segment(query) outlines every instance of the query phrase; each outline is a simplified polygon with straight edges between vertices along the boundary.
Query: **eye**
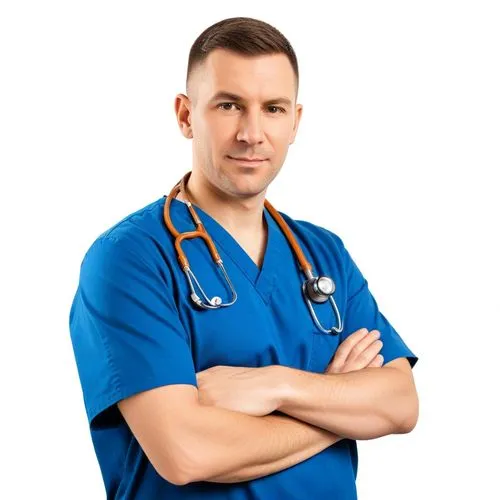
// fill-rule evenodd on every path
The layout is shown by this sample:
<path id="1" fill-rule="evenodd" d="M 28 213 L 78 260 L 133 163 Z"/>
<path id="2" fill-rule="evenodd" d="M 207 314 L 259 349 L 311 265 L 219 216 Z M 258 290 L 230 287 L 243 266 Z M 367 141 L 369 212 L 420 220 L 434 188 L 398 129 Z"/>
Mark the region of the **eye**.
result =
<path id="1" fill-rule="evenodd" d="M 218 108 L 226 111 L 230 111 L 232 109 L 230 108 L 232 106 L 236 106 L 236 104 L 235 103 L 227 102 L 226 103 L 222 103 L 218 105 Z M 230 107 L 229 108 L 227 107 L 228 105 Z"/>
<path id="2" fill-rule="evenodd" d="M 280 113 L 286 113 L 286 110 L 284 108 L 272 105 L 268 107 L 269 110 L 274 109 L 279 110 Z M 275 112 L 271 112 L 271 114 L 276 114 Z"/>

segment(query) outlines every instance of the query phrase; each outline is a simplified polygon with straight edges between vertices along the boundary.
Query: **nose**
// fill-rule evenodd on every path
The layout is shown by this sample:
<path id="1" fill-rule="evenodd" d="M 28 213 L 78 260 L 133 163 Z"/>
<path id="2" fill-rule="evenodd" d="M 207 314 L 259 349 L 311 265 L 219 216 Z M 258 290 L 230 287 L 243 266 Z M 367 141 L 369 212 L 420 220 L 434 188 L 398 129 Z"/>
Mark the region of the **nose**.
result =
<path id="1" fill-rule="evenodd" d="M 255 144 L 262 143 L 264 139 L 264 132 L 262 124 L 262 119 L 260 111 L 247 110 L 247 112 L 243 114 L 240 120 L 238 133 L 237 136 L 237 140 L 245 142 L 251 145 Z"/>

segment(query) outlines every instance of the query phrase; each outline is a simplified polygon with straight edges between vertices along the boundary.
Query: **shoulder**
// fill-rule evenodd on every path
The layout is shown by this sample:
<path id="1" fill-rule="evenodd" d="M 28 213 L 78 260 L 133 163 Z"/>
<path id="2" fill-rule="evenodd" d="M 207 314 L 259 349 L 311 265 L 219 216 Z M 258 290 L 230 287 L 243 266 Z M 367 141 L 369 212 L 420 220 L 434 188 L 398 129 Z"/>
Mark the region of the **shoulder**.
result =
<path id="1" fill-rule="evenodd" d="M 138 264 L 144 264 L 155 269 L 155 263 L 162 261 L 161 248 L 165 246 L 167 237 L 164 228 L 163 216 L 164 196 L 123 217 L 96 237 L 85 253 L 82 264 L 99 261 L 104 265 L 111 265 L 118 260 L 134 261 Z"/>
<path id="2" fill-rule="evenodd" d="M 162 197 L 142 207 L 127 215 L 100 234 L 97 239 L 108 239 L 116 241 L 129 240 L 139 240 L 156 235 L 162 227 L 164 198 Z"/>
<path id="3" fill-rule="evenodd" d="M 294 219 L 286 213 L 279 212 L 282 216 L 293 232 L 301 241 L 301 243 L 309 247 L 317 249 L 323 249 L 337 254 L 340 256 L 344 254 L 345 250 L 344 243 L 341 237 L 333 231 L 309 221 L 304 220 Z"/>

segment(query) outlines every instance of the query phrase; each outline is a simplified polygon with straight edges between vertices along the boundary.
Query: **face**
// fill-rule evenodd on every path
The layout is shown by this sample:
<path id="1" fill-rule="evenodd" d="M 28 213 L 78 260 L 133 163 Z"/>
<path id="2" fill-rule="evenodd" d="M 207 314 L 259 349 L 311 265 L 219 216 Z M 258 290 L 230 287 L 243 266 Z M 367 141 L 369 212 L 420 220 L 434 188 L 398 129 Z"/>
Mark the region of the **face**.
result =
<path id="1" fill-rule="evenodd" d="M 278 54 L 246 57 L 226 50 L 219 49 L 212 51 L 203 64 L 196 68 L 190 77 L 187 97 L 180 93 L 176 99 L 176 111 L 179 125 L 185 137 L 193 138 L 193 172 L 203 175 L 203 181 L 210 183 L 214 189 L 230 197 L 249 198 L 260 196 L 264 197 L 267 187 L 279 172 L 285 160 L 289 146 L 295 139 L 302 112 L 302 106 L 296 103 L 296 84 L 294 72 L 286 55 Z M 253 162 L 238 161 L 244 158 L 261 160 Z"/>

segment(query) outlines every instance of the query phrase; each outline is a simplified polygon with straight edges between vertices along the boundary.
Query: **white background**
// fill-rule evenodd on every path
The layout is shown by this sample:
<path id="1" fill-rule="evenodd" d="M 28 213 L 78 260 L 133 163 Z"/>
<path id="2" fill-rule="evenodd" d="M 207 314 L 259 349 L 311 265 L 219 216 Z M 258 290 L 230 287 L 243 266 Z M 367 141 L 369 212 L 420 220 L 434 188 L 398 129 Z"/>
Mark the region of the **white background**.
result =
<path id="1" fill-rule="evenodd" d="M 290 2 L 205 2 L 2 2 L 0 9 L 0 92 L 1 240 L 0 244 L 2 444 L 1 498 L 104 499 L 104 488 L 90 438 L 68 330 L 69 310 L 77 285 L 81 260 L 92 241 L 110 225 L 166 193 L 191 165 L 191 143 L 180 135 L 173 111 L 175 93 L 183 92 L 190 45 L 205 28 L 225 17 L 250 16 L 270 22 L 286 35 L 297 53 L 301 78 L 299 98 L 305 109 L 296 142 L 290 149 L 283 169 L 267 193 L 278 210 L 323 226 L 339 234 L 367 279 L 381 310 L 420 359 L 414 370 L 420 401 L 420 419 L 413 433 L 358 442 L 360 458 L 357 484 L 360 499 L 491 498 L 498 494 L 499 304 L 499 230 L 500 44 L 498 2 L 432 1 L 329 2 L 310 1 L 292 6 Z"/>

